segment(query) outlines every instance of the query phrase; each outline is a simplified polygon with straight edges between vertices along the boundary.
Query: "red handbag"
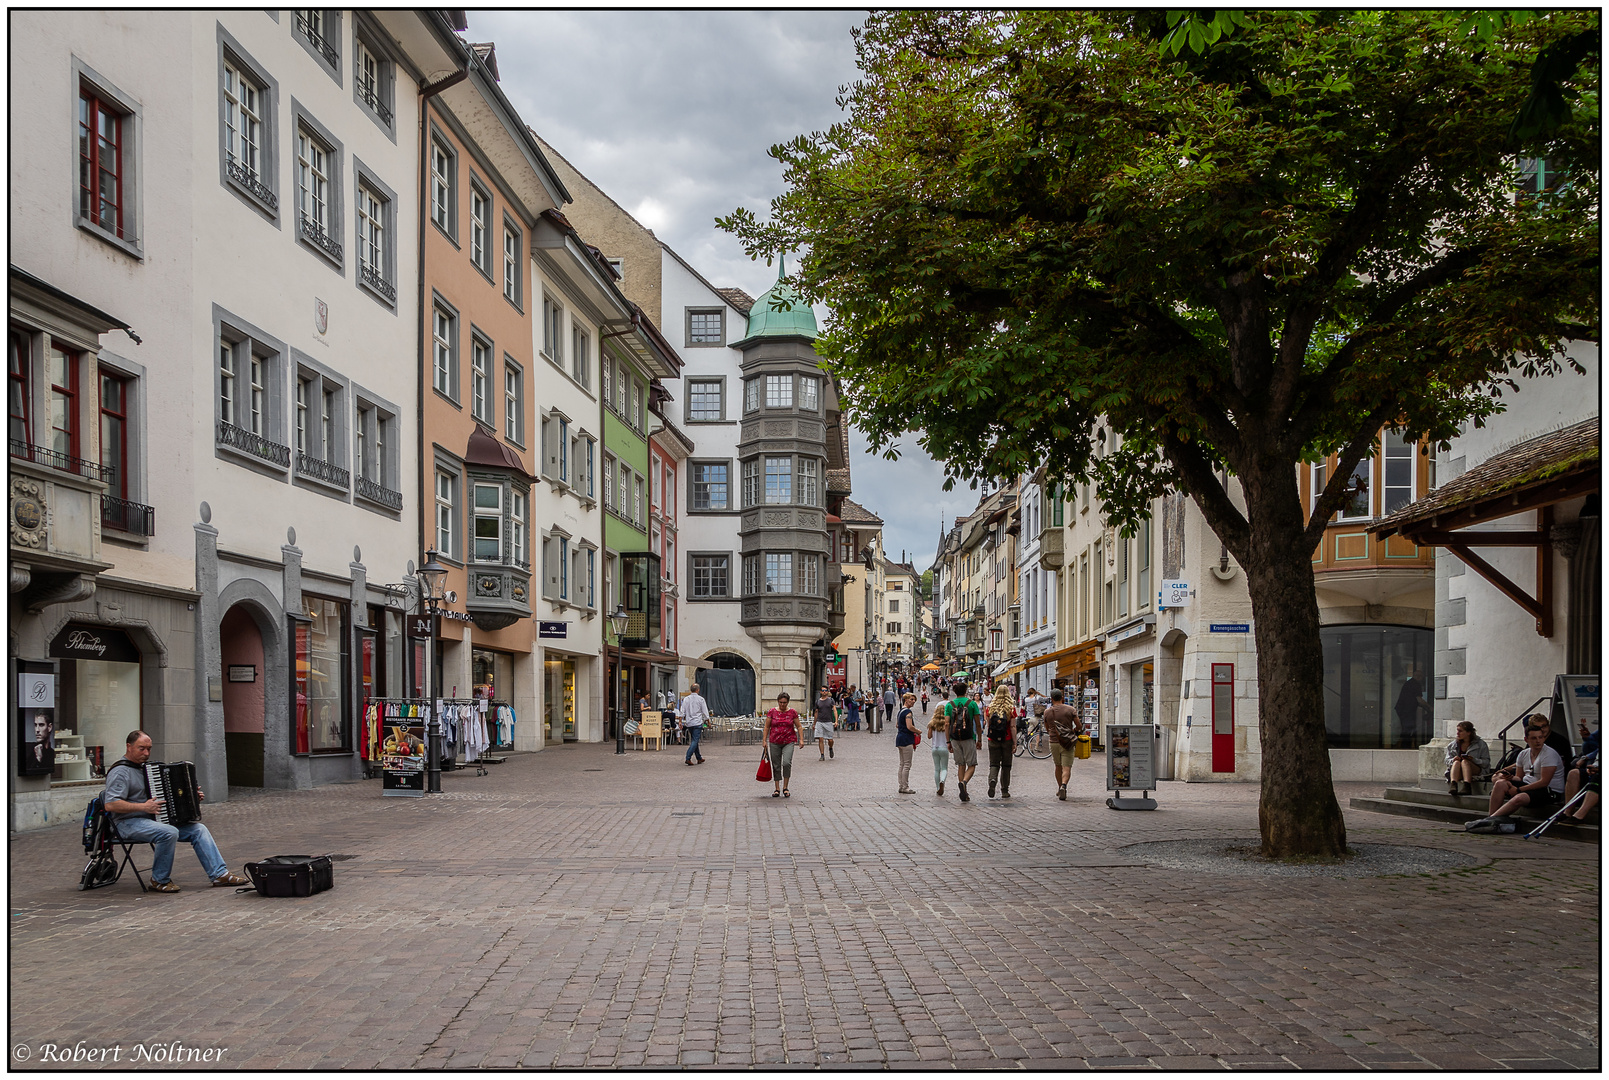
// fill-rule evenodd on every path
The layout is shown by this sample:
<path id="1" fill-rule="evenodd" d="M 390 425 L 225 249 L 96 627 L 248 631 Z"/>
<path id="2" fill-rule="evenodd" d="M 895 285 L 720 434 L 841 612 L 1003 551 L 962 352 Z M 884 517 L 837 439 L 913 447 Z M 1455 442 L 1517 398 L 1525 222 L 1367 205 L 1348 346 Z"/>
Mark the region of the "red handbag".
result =
<path id="1" fill-rule="evenodd" d="M 768 782 L 772 781 L 772 772 L 768 754 L 763 751 L 761 759 L 757 770 L 756 779 L 759 782 Z"/>

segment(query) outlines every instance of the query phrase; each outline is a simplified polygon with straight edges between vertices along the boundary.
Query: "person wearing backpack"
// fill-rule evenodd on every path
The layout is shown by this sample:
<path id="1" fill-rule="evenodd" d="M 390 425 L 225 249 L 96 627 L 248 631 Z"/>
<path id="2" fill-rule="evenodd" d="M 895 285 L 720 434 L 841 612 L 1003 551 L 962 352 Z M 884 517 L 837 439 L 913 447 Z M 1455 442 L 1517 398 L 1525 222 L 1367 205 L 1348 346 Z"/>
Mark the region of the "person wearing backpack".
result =
<path id="1" fill-rule="evenodd" d="M 1006 686 L 1000 685 L 985 711 L 989 763 L 988 796 L 994 798 L 998 779 L 1002 798 L 1010 800 L 1011 769 L 1015 751 L 1015 737 L 1014 722 L 1017 712 Z"/>
<path id="2" fill-rule="evenodd" d="M 950 747 L 957 773 L 959 800 L 969 802 L 967 784 L 977 768 L 977 745 L 981 720 L 981 709 L 976 701 L 967 696 L 967 685 L 965 681 L 958 681 L 954 684 L 952 700 L 945 705 L 944 712 L 947 719 Z"/>

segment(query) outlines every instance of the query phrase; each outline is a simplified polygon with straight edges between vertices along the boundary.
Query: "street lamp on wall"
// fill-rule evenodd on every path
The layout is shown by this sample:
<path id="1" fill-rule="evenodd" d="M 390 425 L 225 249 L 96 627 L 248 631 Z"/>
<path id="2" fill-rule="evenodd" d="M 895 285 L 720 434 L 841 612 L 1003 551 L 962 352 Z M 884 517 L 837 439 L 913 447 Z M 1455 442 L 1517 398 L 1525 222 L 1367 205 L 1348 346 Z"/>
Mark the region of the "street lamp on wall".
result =
<path id="1" fill-rule="evenodd" d="M 617 755 L 625 754 L 624 733 L 624 719 L 620 707 L 620 684 L 625 675 L 623 661 L 623 635 L 629 622 L 629 615 L 622 604 L 617 604 L 617 609 L 607 617 L 617 640 L 617 672 L 614 681 L 614 702 L 615 722 L 617 733 Z"/>
<path id="2" fill-rule="evenodd" d="M 438 552 L 431 548 L 426 553 L 426 562 L 417 572 L 420 585 L 421 602 L 430 620 L 430 627 L 426 642 L 427 697 L 430 703 L 427 733 L 427 793 L 439 793 L 441 789 L 442 731 L 437 698 L 435 648 L 439 613 L 446 598 L 445 581 L 448 571 L 437 559 Z"/>

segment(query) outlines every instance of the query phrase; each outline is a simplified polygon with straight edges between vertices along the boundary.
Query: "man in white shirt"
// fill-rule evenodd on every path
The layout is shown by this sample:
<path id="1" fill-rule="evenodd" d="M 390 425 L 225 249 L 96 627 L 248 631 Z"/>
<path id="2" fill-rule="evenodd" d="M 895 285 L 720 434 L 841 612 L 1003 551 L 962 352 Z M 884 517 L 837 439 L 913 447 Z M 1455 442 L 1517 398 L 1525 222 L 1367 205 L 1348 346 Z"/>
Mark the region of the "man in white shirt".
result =
<path id="1" fill-rule="evenodd" d="M 691 766 L 695 764 L 695 754 L 697 765 L 704 762 L 699 746 L 703 725 L 711 717 L 706 700 L 700 695 L 698 683 L 690 684 L 689 693 L 681 704 L 681 721 L 688 734 L 688 747 L 685 764 Z"/>
<path id="2" fill-rule="evenodd" d="M 1513 766 L 1501 771 L 1494 777 L 1487 818 L 1465 823 L 1466 832 L 1503 824 L 1502 820 L 1526 805 L 1546 814 L 1561 801 L 1565 784 L 1563 762 L 1558 752 L 1546 744 L 1546 733 L 1538 728 L 1529 728 L 1526 733 L 1527 749 L 1521 751 Z"/>

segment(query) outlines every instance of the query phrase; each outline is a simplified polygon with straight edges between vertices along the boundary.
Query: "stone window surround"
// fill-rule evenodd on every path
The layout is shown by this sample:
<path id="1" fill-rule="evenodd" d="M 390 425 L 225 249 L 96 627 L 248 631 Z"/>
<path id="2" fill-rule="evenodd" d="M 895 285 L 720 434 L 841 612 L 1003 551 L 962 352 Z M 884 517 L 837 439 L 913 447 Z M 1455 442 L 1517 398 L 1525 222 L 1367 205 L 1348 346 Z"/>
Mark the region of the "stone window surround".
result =
<path id="1" fill-rule="evenodd" d="M 456 409 L 462 409 L 459 396 L 461 380 L 460 347 L 461 331 L 459 310 L 432 288 L 432 306 L 429 326 L 430 340 L 431 390 Z M 450 317 L 452 338 L 449 344 L 449 375 L 450 395 L 440 390 L 435 384 L 435 313 L 438 308 Z"/>
<path id="2" fill-rule="evenodd" d="M 703 516 L 718 515 L 736 515 L 742 512 L 738 507 L 739 498 L 738 483 L 739 478 L 734 459 L 728 458 L 687 458 L 682 470 L 687 478 L 687 486 L 684 494 L 683 509 L 686 514 Z M 727 469 L 727 486 L 726 507 L 721 509 L 695 509 L 695 503 L 693 499 L 695 468 L 700 465 L 724 465 Z"/>
<path id="3" fill-rule="evenodd" d="M 722 375 L 709 375 L 685 376 L 687 391 L 684 404 L 684 423 L 692 425 L 737 423 L 728 417 L 728 399 L 727 394 L 728 376 Z M 713 419 L 705 418 L 694 418 L 692 414 L 693 383 L 717 383 L 719 387 L 719 416 Z"/>
<path id="4" fill-rule="evenodd" d="M 340 46 L 343 38 L 342 23 L 342 13 L 340 9 L 320 9 L 325 21 L 323 39 L 337 52 L 336 63 L 332 65 L 328 58 L 316 47 L 299 28 L 296 9 L 292 9 L 288 27 L 293 37 L 314 59 L 320 68 L 333 79 L 337 86 L 343 85 L 341 65 Z"/>
<path id="5" fill-rule="evenodd" d="M 214 384 L 212 398 L 215 423 L 221 420 L 222 378 L 216 353 L 226 336 L 236 347 L 249 342 L 266 362 L 264 438 L 288 448 L 286 404 L 286 386 L 289 351 L 285 343 L 213 303 L 212 308 L 212 335 L 209 355 Z M 284 482 L 289 482 L 291 467 L 280 468 L 269 462 L 218 444 L 215 436 L 215 456 L 256 470 Z M 245 370 L 241 369 L 236 379 L 246 378 Z"/>
<path id="6" fill-rule="evenodd" d="M 366 10 L 355 10 L 352 27 L 354 74 L 352 82 L 353 100 L 395 144 L 397 138 L 396 131 L 397 105 L 396 82 L 397 60 L 386 42 L 390 39 Z M 376 95 L 392 114 L 391 122 L 387 123 L 365 100 L 356 68 L 357 47 L 358 42 L 376 59 L 379 68 L 376 79 Z"/>
<path id="7" fill-rule="evenodd" d="M 218 50 L 217 84 L 218 88 L 218 143 L 220 183 L 278 227 L 282 227 L 278 205 L 281 201 L 279 192 L 278 119 L 279 85 L 263 68 L 220 23 L 216 27 Z M 227 60 L 258 84 L 260 91 L 262 136 L 260 144 L 261 158 L 259 182 L 274 197 L 272 205 L 229 175 L 226 129 L 226 112 L 223 91 L 224 64 Z"/>
<path id="8" fill-rule="evenodd" d="M 736 571 L 740 565 L 734 558 L 735 552 L 728 550 L 689 550 L 682 553 L 687 561 L 687 595 L 681 598 L 690 603 L 734 602 L 740 599 L 739 591 L 734 587 L 740 584 L 736 579 Z M 727 582 L 727 591 L 724 595 L 702 596 L 694 594 L 696 578 L 694 567 L 694 559 L 701 558 L 724 558 L 726 562 Z"/>
<path id="9" fill-rule="evenodd" d="M 352 400 L 351 421 L 353 425 L 353 453 L 356 454 L 355 441 L 360 414 L 368 408 L 376 413 L 377 430 L 384 433 L 384 450 L 383 473 L 394 485 L 390 489 L 402 493 L 400 473 L 401 454 L 400 439 L 400 410 L 395 404 L 355 382 L 350 382 Z M 400 519 L 400 512 L 379 504 L 372 503 L 357 492 L 356 479 L 360 472 L 359 463 L 354 459 L 352 471 L 354 479 L 354 504 L 395 519 Z"/>
<path id="10" fill-rule="evenodd" d="M 72 55 L 71 62 L 75 90 L 87 86 L 97 97 L 114 105 L 123 111 L 120 137 L 122 165 L 121 183 L 124 236 L 120 237 L 79 212 L 75 175 L 74 195 L 70 203 L 73 226 L 137 259 L 143 260 L 143 175 L 141 155 L 144 135 L 142 106 L 86 64 L 76 55 Z M 76 99 L 72 121 L 72 144 L 78 145 L 78 123 Z"/>
<path id="11" fill-rule="evenodd" d="M 384 200 L 382 211 L 386 242 L 381 270 L 385 281 L 396 290 L 398 283 L 397 272 L 398 230 L 397 197 L 395 192 L 379 178 L 378 174 L 354 154 L 352 158 L 353 168 L 353 199 L 358 199 L 359 186 L 366 187 Z M 360 270 L 355 276 L 360 290 L 374 298 L 377 303 L 394 315 L 399 314 L 396 301 L 388 299 L 365 280 Z M 361 268 L 361 259 L 354 255 L 354 265 Z M 354 244 L 362 242 L 355 235 Z"/>
<path id="12" fill-rule="evenodd" d="M 724 306 L 714 306 L 691 306 L 684 309 L 684 348 L 726 348 L 726 310 Z M 720 330 L 720 342 L 693 342 L 692 337 L 692 317 L 696 314 L 715 314 L 719 316 Z"/>
<path id="13" fill-rule="evenodd" d="M 294 175 L 299 167 L 299 159 L 293 148 L 292 153 L 296 219 L 294 223 L 295 238 L 300 245 L 315 253 L 339 272 L 344 272 L 345 252 L 345 209 L 343 172 L 345 152 L 343 144 L 301 104 L 294 94 L 291 99 L 291 128 L 293 144 L 304 128 L 327 148 L 329 161 L 327 212 L 329 216 L 326 236 L 342 249 L 340 258 L 302 236 L 299 197 L 301 191 Z"/>
<path id="14" fill-rule="evenodd" d="M 348 470 L 349 486 L 343 487 L 296 472 L 294 437 L 292 443 L 292 463 L 291 474 L 293 484 L 350 502 L 350 460 L 352 437 L 349 404 L 351 400 L 351 381 L 293 346 L 290 350 L 292 380 L 310 376 L 320 396 L 326 390 L 334 390 L 336 398 L 332 412 L 332 446 L 326 447 L 321 459 L 336 467 Z M 308 401 L 310 433 L 317 429 L 321 438 L 322 396 Z M 294 410 L 294 392 L 291 393 L 291 410 Z"/>
<path id="15" fill-rule="evenodd" d="M 451 552 L 438 550 L 438 558 L 452 566 L 463 567 L 465 563 L 462 550 L 465 537 L 466 486 L 464 466 L 460 458 L 437 445 L 433 449 L 430 488 L 430 546 L 434 546 L 437 540 L 436 497 L 436 476 L 444 472 L 454 478 L 454 499 L 451 511 L 451 534 L 454 548 Z"/>

